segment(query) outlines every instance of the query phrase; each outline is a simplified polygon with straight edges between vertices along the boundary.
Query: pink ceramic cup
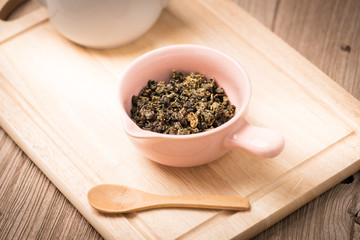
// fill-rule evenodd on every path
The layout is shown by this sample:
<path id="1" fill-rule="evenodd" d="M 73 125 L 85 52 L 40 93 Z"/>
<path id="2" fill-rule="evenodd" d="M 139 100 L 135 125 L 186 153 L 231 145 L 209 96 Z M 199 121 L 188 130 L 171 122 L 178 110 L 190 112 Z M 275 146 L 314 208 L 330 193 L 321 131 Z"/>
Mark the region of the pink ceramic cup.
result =
<path id="1" fill-rule="evenodd" d="M 132 62 L 124 72 L 119 82 L 118 93 L 121 113 L 125 130 L 131 141 L 147 158 L 164 165 L 180 167 L 196 166 L 208 163 L 221 157 L 233 148 L 242 148 L 256 155 L 267 158 L 277 156 L 284 147 L 284 138 L 274 130 L 252 126 L 246 121 L 245 117 L 251 94 L 251 85 L 247 74 L 241 66 L 233 59 L 219 51 L 207 47 L 195 45 L 173 45 L 151 51 L 141 56 Z M 214 77 L 219 86 L 223 87 L 232 104 L 236 106 L 236 112 L 234 117 L 223 125 L 206 132 L 188 135 L 169 135 L 143 130 L 136 125 L 130 118 L 131 100 L 133 95 L 137 95 L 142 88 L 146 86 L 148 80 L 169 80 L 172 70 L 181 71 L 186 73 L 197 72 L 204 74 L 207 78 Z"/>

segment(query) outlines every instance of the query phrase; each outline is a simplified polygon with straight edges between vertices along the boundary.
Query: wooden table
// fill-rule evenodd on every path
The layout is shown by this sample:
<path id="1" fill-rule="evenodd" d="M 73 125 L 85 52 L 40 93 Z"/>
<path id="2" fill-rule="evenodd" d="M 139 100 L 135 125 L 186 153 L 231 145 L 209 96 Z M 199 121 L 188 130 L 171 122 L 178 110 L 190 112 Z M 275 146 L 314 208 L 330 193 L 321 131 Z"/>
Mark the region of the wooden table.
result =
<path id="1" fill-rule="evenodd" d="M 306 0 L 302 1 L 290 0 L 236 0 L 237 3 L 302 54 L 357 98 L 360 99 L 360 0 Z M 17 146 L 4 131 L 0 128 L 0 233 L 1 239 L 23 239 L 27 238 L 52 239 L 62 238 L 87 239 L 100 239 L 101 237 L 45 176 Z M 255 239 L 360 239 L 360 172 L 358 172 L 267 230 L 255 237 Z"/>

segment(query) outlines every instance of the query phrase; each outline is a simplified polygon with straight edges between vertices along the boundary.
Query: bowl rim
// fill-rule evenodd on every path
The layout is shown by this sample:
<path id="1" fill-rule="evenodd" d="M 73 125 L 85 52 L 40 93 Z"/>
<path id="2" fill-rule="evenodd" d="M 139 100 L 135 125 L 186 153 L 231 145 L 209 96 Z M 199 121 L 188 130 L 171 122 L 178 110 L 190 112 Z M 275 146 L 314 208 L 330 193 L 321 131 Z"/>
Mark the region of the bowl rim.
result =
<path id="1" fill-rule="evenodd" d="M 219 50 L 205 46 L 201 45 L 191 44 L 175 44 L 157 48 L 149 51 L 141 55 L 131 62 L 123 71 L 119 79 L 117 88 L 116 89 L 118 98 L 118 105 L 122 118 L 125 131 L 128 135 L 134 138 L 159 138 L 184 140 L 201 138 L 213 135 L 223 131 L 228 128 L 234 125 L 238 122 L 240 123 L 249 105 L 252 93 L 252 87 L 250 79 L 248 74 L 245 70 L 235 59 L 224 53 Z M 194 49 L 199 49 L 202 51 L 210 51 L 223 57 L 231 61 L 239 70 L 243 75 L 248 85 L 248 93 L 240 109 L 240 112 L 237 108 L 234 117 L 229 120 L 223 124 L 213 129 L 203 132 L 191 134 L 183 135 L 175 135 L 153 132 L 149 130 L 145 130 L 136 125 L 128 114 L 125 109 L 121 102 L 120 89 L 124 78 L 127 72 L 129 71 L 145 59 L 162 52 L 167 53 L 179 48 Z M 136 126 L 136 131 L 131 131 L 128 126 L 129 123 L 134 127 Z"/>

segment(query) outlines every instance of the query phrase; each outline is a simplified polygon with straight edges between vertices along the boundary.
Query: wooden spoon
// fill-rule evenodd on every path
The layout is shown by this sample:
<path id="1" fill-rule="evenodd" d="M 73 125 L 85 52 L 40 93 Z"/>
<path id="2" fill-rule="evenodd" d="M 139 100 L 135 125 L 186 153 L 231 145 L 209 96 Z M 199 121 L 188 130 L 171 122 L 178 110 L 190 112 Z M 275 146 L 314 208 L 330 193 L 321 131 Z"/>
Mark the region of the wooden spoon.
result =
<path id="1" fill-rule="evenodd" d="M 227 196 L 209 195 L 190 195 L 178 196 L 156 195 L 144 192 L 136 189 L 121 185 L 103 184 L 105 185 L 98 185 L 92 188 L 88 193 L 88 200 L 91 206 L 102 212 L 111 213 L 123 213 L 135 211 L 151 209 L 155 208 L 172 207 L 200 208 L 232 210 L 245 210 L 251 208 L 248 200 L 244 198 Z"/>

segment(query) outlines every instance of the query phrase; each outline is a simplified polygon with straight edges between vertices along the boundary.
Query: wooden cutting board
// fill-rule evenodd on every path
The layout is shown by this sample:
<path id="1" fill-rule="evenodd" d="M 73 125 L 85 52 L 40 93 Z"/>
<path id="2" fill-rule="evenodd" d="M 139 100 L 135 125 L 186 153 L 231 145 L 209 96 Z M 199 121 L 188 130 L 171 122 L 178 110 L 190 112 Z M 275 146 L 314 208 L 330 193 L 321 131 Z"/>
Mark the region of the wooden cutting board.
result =
<path id="1" fill-rule="evenodd" d="M 251 237 L 283 218 L 351 174 L 360 169 L 360 103 L 307 60 L 233 3 L 219 0 L 189 0 L 177 1 L 173 0 L 150 31 L 137 41 L 125 47 L 111 50 L 92 50 L 75 45 L 62 37 L 46 19 L 46 12 L 42 9 L 36 10 L 27 16 L 11 22 L 0 22 L 0 124 L 34 162 L 95 228 L 104 237 L 110 239 L 228 239 L 236 236 L 242 239 Z M 118 79 L 125 67 L 135 58 L 148 51 L 162 46 L 182 43 L 200 44 L 221 50 L 236 59 L 248 72 L 252 81 L 253 91 L 248 120 L 256 125 L 273 128 L 282 133 L 286 140 L 286 146 L 282 154 L 273 159 L 259 158 L 239 149 L 232 150 L 225 156 L 207 165 L 191 168 L 175 168 L 159 165 L 146 159 L 130 144 L 123 130 L 117 106 L 116 87 Z M 249 198 L 252 206 L 250 211 L 239 212 L 189 209 L 160 209 L 120 215 L 103 215 L 93 210 L 87 202 L 86 195 L 91 186 L 102 183 L 123 184 L 156 194 L 218 194 L 243 196 Z"/>

